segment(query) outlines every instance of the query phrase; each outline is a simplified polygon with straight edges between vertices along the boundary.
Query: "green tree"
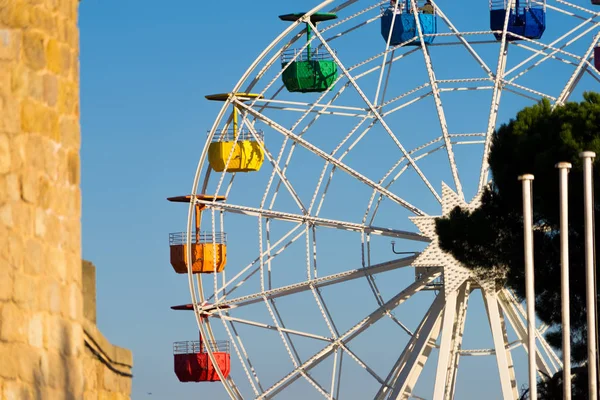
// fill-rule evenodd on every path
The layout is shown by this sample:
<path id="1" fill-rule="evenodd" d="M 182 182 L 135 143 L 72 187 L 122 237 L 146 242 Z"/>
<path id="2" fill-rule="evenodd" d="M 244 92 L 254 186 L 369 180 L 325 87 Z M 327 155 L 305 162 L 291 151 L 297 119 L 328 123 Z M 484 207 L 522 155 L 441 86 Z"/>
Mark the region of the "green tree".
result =
<path id="1" fill-rule="evenodd" d="M 582 103 L 570 102 L 553 110 L 547 101 L 525 108 L 512 120 L 494 132 L 489 160 L 493 183 L 484 191 L 481 207 L 472 212 L 456 208 L 445 218 L 437 219 L 436 225 L 441 247 L 469 268 L 483 271 L 504 270 L 506 274 L 505 283 L 522 299 L 525 293 L 522 206 L 522 191 L 518 176 L 527 173 L 534 174 L 533 194 L 534 245 L 536 306 L 537 315 L 545 323 L 555 328 L 546 337 L 555 348 L 561 348 L 561 321 L 558 172 L 555 167 L 556 162 L 565 161 L 573 164 L 569 179 L 570 292 L 571 296 L 572 356 L 575 363 L 586 362 L 587 352 L 585 290 L 583 188 L 582 161 L 578 154 L 583 151 L 595 151 L 598 155 L 594 163 L 595 199 L 600 199 L 600 170 L 598 163 L 600 156 L 600 93 L 585 93 Z M 596 200 L 594 205 L 597 213 L 600 203 Z M 555 398 L 549 395 L 543 398 Z"/>

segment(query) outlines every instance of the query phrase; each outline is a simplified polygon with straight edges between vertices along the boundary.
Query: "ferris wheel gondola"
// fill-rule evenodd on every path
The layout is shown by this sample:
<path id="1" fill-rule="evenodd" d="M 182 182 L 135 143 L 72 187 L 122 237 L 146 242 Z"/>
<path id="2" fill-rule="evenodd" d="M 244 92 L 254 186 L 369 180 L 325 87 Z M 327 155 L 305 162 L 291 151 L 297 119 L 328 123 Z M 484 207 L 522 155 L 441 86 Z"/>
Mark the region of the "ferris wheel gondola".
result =
<path id="1" fill-rule="evenodd" d="M 492 135 L 502 119 L 512 115 L 521 105 L 545 99 L 558 107 L 584 86 L 600 83 L 600 74 L 591 61 L 600 39 L 600 24 L 592 10 L 560 0 L 510 0 L 490 3 L 490 25 L 481 30 L 459 30 L 457 26 L 476 19 L 452 13 L 435 1 L 407 0 L 386 2 L 326 0 L 308 12 L 280 16 L 291 24 L 259 55 L 230 92 L 206 97 L 223 102 L 202 150 L 190 196 L 178 198 L 189 204 L 188 227 L 183 243 L 172 243 L 177 272 L 187 272 L 192 303 L 174 308 L 195 314 L 201 341 L 175 353 L 177 377 L 187 381 L 220 381 L 229 398 L 352 398 L 405 399 L 417 394 L 438 400 L 455 398 L 460 390 L 458 371 L 464 356 L 493 356 L 499 398 L 518 399 L 516 350 L 535 351 L 540 373 L 551 376 L 560 369 L 560 360 L 544 338 L 544 327 L 538 327 L 538 349 L 527 349 L 524 307 L 511 291 L 499 284 L 501 278 L 478 275 L 440 249 L 434 221 L 458 206 L 474 211 L 489 180 L 488 161 Z M 481 293 L 483 321 L 491 333 L 491 344 L 475 349 L 464 340 L 468 306 L 475 293 Z M 218 253 L 219 235 L 227 225 L 227 252 Z M 560 24 L 546 27 L 546 13 L 555 12 L 563 19 Z M 551 80 L 539 72 L 548 64 L 557 65 Z M 430 384 L 418 379 L 429 367 Z M 218 347 L 219 338 L 227 338 L 228 347 Z M 367 39 L 369 46 L 356 44 Z"/>

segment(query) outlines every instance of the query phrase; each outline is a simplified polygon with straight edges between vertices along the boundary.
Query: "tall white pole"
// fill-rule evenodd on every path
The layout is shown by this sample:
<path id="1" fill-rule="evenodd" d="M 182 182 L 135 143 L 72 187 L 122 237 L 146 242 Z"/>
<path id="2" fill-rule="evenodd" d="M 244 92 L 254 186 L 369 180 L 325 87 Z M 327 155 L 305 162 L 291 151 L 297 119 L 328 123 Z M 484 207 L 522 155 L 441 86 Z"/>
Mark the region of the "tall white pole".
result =
<path id="1" fill-rule="evenodd" d="M 535 314 L 534 268 L 533 245 L 533 236 L 532 195 L 532 183 L 534 176 L 530 174 L 526 174 L 518 177 L 522 181 L 523 199 L 524 241 L 526 292 L 528 335 L 528 353 L 529 383 L 530 399 L 537 400 L 537 381 L 536 376 L 537 370 L 536 359 Z"/>
<path id="2" fill-rule="evenodd" d="M 594 261 L 593 204 L 592 181 L 592 163 L 596 153 L 587 151 L 579 154 L 583 160 L 584 178 L 584 202 L 585 252 L 586 278 L 586 291 L 588 347 L 588 378 L 589 400 L 597 400 L 598 396 L 597 391 L 597 371 L 596 356 L 597 352 L 595 311 L 596 301 L 595 284 Z"/>
<path id="3" fill-rule="evenodd" d="M 568 177 L 569 171 L 572 165 L 566 162 L 561 162 L 555 165 L 559 170 L 560 208 L 560 230 L 561 260 L 561 295 L 562 317 L 562 342 L 563 364 L 563 400 L 571 400 L 571 354 L 570 331 L 570 308 L 569 285 L 569 274 L 568 219 Z"/>

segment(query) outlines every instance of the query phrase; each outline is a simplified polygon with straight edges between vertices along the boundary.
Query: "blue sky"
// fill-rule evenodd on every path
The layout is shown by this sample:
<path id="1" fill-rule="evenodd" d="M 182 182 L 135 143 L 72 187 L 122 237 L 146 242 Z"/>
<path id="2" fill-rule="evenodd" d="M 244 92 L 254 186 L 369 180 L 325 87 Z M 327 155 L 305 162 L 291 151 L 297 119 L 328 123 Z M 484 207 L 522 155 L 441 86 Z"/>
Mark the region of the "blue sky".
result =
<path id="1" fill-rule="evenodd" d="M 97 265 L 98 326 L 111 342 L 134 350 L 133 398 L 177 399 L 225 398 L 219 384 L 180 384 L 173 373 L 172 342 L 197 338 L 196 322 L 191 314 L 171 311 L 169 306 L 190 302 L 186 277 L 174 274 L 168 259 L 168 233 L 185 229 L 187 207 L 166 202 L 166 197 L 188 194 L 207 134 L 221 106 L 205 100 L 203 95 L 229 91 L 257 55 L 288 25 L 277 18 L 279 14 L 308 10 L 316 1 L 285 2 L 270 0 L 226 3 L 182 0 L 171 4 L 157 1 L 86 0 L 80 4 L 81 50 L 81 121 L 82 127 L 83 257 Z M 446 116 L 453 133 L 484 131 L 490 96 L 473 93 L 445 98 Z M 332 184 L 330 202 L 323 205 L 325 217 L 359 221 L 370 193 L 342 176 Z M 397 153 L 391 145 L 374 134 L 348 156 L 348 163 L 366 175 L 381 176 Z M 421 132 L 439 129 L 431 97 L 409 113 L 390 118 L 393 128 L 403 132 L 402 140 L 410 149 L 422 142 Z M 465 375 L 459 376 L 459 398 L 476 399 L 496 384 L 494 359 L 464 358 Z M 256 222 L 233 217 L 228 222 L 231 268 L 247 263 L 255 249 Z M 439 80 L 482 76 L 470 57 L 441 48 L 431 52 Z M 487 1 L 470 1 L 460 8 L 455 2 L 438 1 L 459 29 L 473 31 L 488 29 Z M 351 64 L 366 54 L 382 51 L 384 43 L 378 33 L 378 23 L 345 41 L 333 42 L 342 60 Z M 331 233 L 321 237 L 319 263 L 335 260 L 352 265 L 338 270 L 356 268 L 361 259 L 357 252 L 343 250 L 357 237 Z M 354 322 L 374 308 L 360 299 L 358 287 L 349 286 L 334 296 L 331 307 L 338 310 L 341 324 Z M 323 118 L 306 137 L 324 148 L 334 145 L 350 130 L 346 120 Z M 392 81 L 398 94 L 425 81 L 426 75 L 421 58 L 400 63 Z M 457 149 L 458 164 L 468 198 L 475 193 L 480 147 Z M 440 208 L 416 177 L 409 174 L 398 190 L 408 200 L 435 215 Z M 256 202 L 261 196 L 268 170 L 239 178 L 233 197 L 240 204 Z M 481 301 L 475 299 L 470 307 L 473 318 L 467 320 L 469 348 L 488 346 L 491 337 L 481 313 Z M 557 95 L 566 70 L 561 64 L 524 78 L 523 84 Z M 310 195 L 322 166 L 307 159 L 290 167 L 290 179 L 295 181 L 303 195 Z M 388 342 L 380 348 L 362 347 L 363 355 L 374 363 L 384 359 L 387 348 L 401 349 L 385 324 L 369 338 Z M 442 180 L 451 183 L 445 156 L 440 150 L 422 167 L 438 191 Z M 405 229 L 416 230 L 403 213 L 383 204 L 379 223 Z M 505 94 L 500 112 L 500 122 L 509 119 L 520 107 L 532 103 L 514 95 Z M 561 16 L 549 17 L 545 42 L 566 30 L 567 22 Z M 413 303 L 406 317 L 414 327 L 433 295 L 425 294 L 425 300 Z M 375 242 L 374 263 L 391 259 L 388 239 Z M 265 374 L 276 375 L 283 366 L 271 359 L 266 346 L 261 356 Z M 494 70 L 498 46 L 483 46 L 482 56 Z M 583 78 L 573 98 L 577 99 L 583 89 L 599 89 L 592 79 Z M 290 304 L 289 313 L 300 325 L 310 323 L 299 315 L 305 310 Z M 260 331 L 248 331 L 247 341 L 265 344 Z M 276 155 L 278 139 L 266 131 L 269 150 Z M 286 263 L 293 264 L 304 251 L 291 248 Z M 432 373 L 426 369 L 419 385 L 432 386 Z M 375 91 L 373 81 L 366 78 L 362 87 L 369 96 Z M 389 281 L 380 283 L 390 294 L 399 287 Z M 283 123 L 289 123 L 288 115 L 269 114 Z M 356 95 L 348 95 L 346 104 L 357 106 Z M 286 283 L 294 282 L 293 272 L 280 278 Z M 285 99 L 301 101 L 307 98 L 286 94 Z M 587 45 L 573 48 L 572 52 L 581 53 Z M 522 363 L 524 355 L 518 352 L 514 358 Z M 280 207 L 289 207 L 284 198 Z M 523 56 L 515 49 L 516 58 Z"/>

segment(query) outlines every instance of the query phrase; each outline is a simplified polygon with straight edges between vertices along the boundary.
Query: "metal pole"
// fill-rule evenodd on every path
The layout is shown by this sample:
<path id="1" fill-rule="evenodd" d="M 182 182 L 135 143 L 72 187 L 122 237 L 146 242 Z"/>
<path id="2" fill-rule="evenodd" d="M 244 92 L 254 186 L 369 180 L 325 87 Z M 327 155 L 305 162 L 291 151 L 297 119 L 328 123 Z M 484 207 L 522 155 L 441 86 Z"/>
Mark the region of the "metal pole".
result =
<path id="1" fill-rule="evenodd" d="M 596 153 L 587 151 L 579 154 L 583 161 L 584 183 L 585 243 L 586 283 L 586 291 L 588 347 L 588 378 L 589 400 L 597 400 L 597 371 L 596 356 L 597 352 L 596 335 L 595 306 L 596 298 L 594 276 L 594 241 L 593 222 L 592 163 Z"/>
<path id="2" fill-rule="evenodd" d="M 534 270 L 533 245 L 532 189 L 532 183 L 534 176 L 530 174 L 526 174 L 518 177 L 522 181 L 523 201 L 524 241 L 526 292 L 527 313 L 528 335 L 528 362 L 530 399 L 537 400 L 537 382 L 536 378 L 537 368 L 536 364 L 535 309 Z"/>
<path id="3" fill-rule="evenodd" d="M 569 257 L 568 236 L 569 232 L 568 223 L 568 177 L 569 171 L 572 165 L 566 162 L 561 162 L 555 165 L 559 170 L 560 204 L 560 230 L 561 260 L 561 288 L 562 322 L 562 343 L 563 365 L 563 400 L 571 400 L 571 354 L 570 331 L 570 308 L 569 285 Z"/>

